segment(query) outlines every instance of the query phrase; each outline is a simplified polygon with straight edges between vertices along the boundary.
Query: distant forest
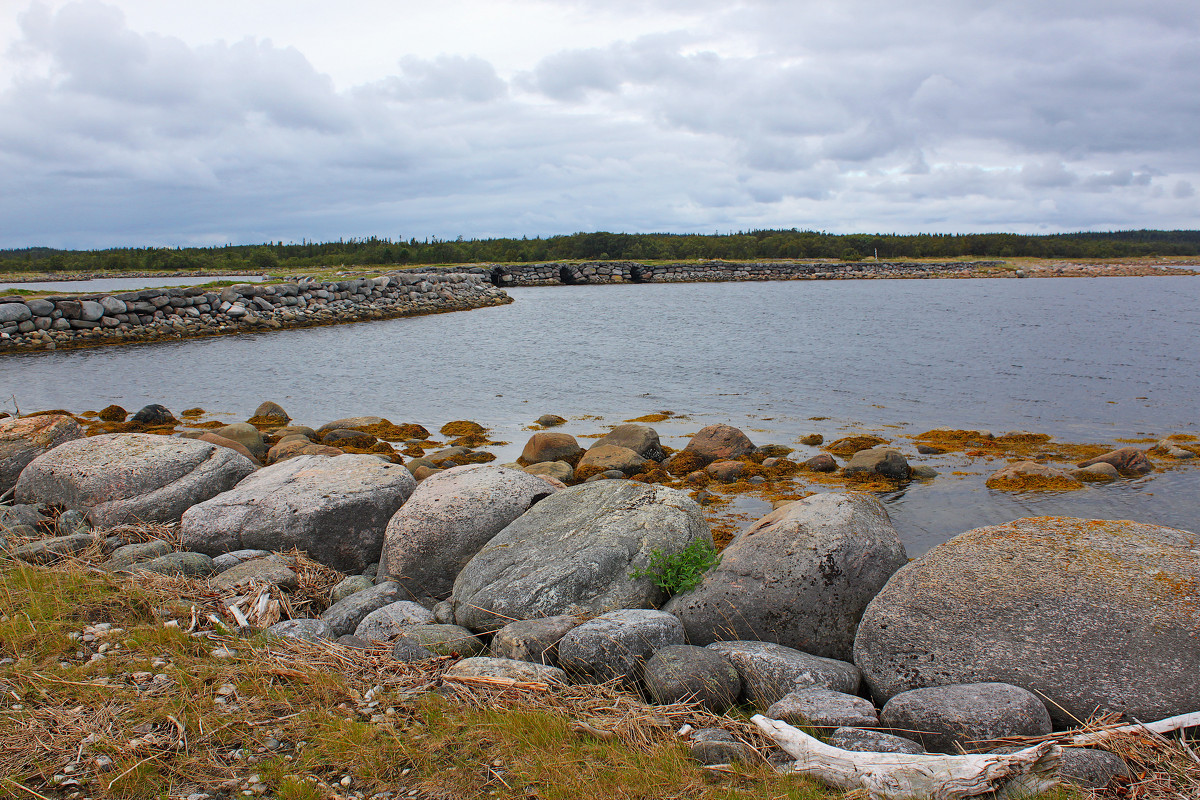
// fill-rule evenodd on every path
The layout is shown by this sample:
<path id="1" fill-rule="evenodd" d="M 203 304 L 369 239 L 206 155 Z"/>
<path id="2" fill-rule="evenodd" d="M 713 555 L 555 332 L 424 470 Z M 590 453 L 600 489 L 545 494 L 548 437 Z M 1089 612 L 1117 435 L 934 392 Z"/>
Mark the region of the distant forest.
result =
<path id="1" fill-rule="evenodd" d="M 335 241 L 171 248 L 120 248 L 78 251 L 36 247 L 0 250 L 0 271 L 52 272 L 213 270 L 254 272 L 297 271 L 338 266 L 444 264 L 492 262 L 528 262 L 564 260 L 835 259 L 854 261 L 877 256 L 881 260 L 910 258 L 1017 257 L 1111 258 L 1137 256 L 1200 256 L 1200 231 L 1169 231 L 1147 230 L 1041 235 L 989 234 L 836 234 L 794 229 L 753 231 L 725 234 L 629 234 L 598 232 L 535 238 L 457 239 L 453 240 L 368 238 Z"/>

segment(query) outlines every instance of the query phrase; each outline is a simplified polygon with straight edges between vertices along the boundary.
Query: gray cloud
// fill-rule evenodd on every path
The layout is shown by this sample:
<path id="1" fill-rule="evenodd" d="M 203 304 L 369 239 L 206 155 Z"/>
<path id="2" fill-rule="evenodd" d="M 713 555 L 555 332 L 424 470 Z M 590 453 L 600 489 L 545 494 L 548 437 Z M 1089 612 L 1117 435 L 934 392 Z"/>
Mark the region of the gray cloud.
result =
<path id="1" fill-rule="evenodd" d="M 170 36 L 133 30 L 112 3 L 82 0 L 53 11 L 34 2 L 20 17 L 20 38 L 1 62 L 10 77 L 0 92 L 0 246 L 210 242 L 365 235 L 533 235 L 595 229 L 675 231 L 797 226 L 836 230 L 1064 230 L 1111 227 L 1193 227 L 1200 164 L 1194 133 L 1200 120 L 1200 56 L 1194 46 L 1199 22 L 1183 0 L 961 3 L 935 0 L 898 5 L 875 0 L 822 4 L 747 0 L 737 3 L 573 3 L 576 14 L 630 14 L 629 37 L 580 49 L 547 50 L 529 71 L 506 75 L 477 54 L 448 52 L 432 58 L 386 53 L 390 74 L 341 90 L 297 49 L 254 37 L 196 45 Z M 643 34 L 636 23 L 653 14 L 659 27 Z"/>

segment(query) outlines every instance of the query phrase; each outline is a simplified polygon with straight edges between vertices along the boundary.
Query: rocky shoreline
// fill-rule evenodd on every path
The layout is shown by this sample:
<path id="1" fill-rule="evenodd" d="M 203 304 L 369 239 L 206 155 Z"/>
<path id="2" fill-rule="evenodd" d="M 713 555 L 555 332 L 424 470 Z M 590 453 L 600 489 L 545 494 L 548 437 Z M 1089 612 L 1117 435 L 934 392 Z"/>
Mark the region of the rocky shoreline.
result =
<path id="1" fill-rule="evenodd" d="M 964 532 L 910 563 L 884 507 L 869 493 L 836 490 L 782 503 L 712 557 L 715 539 L 693 488 L 718 479 L 770 480 L 800 468 L 783 445 L 755 445 L 736 427 L 708 425 L 675 453 L 646 425 L 619 425 L 585 451 L 573 437 L 551 430 L 562 418 L 543 417 L 516 464 L 488 464 L 486 429 L 464 420 L 442 426 L 450 446 L 431 453 L 429 430 L 373 417 L 345 418 L 315 429 L 293 424 L 282 407 L 265 402 L 248 421 L 172 437 L 177 420 L 162 406 L 147 406 L 127 421 L 124 409 L 104 409 L 97 421 L 50 414 L 0 421 L 0 489 L 15 502 L 0 509 L 8 550 L 15 559 L 42 564 L 92 551 L 111 573 L 180 575 L 204 582 L 226 602 L 216 628 L 360 648 L 385 647 L 397 664 L 449 657 L 446 677 L 554 685 L 614 682 L 659 704 L 695 701 L 718 715 L 743 702 L 774 719 L 824 730 L 846 751 L 955 753 L 958 747 L 989 749 L 1000 738 L 1049 736 L 1100 713 L 1145 720 L 1193 712 L 1200 692 L 1200 559 L 1194 533 L 1135 522 L 1036 517 Z M 908 480 L 913 472 L 897 451 L 848 438 L 830 447 L 851 457 L 842 473 L 870 480 Z M 297 551 L 342 574 L 323 608 L 289 619 L 287 597 L 299 587 Z M 1119 759 L 1074 747 L 1061 753 L 1064 774 L 1099 787 L 1129 772 Z M 726 762 L 754 757 L 745 744 L 709 730 L 690 740 L 696 758 Z M 1091 460 L 1125 475 L 1150 469 L 1145 452 L 1126 447 Z M 963 430 L 925 437 L 944 446 L 973 444 L 991 434 Z M 166 536 L 130 542 L 119 531 L 157 524 Z M 1190 458 L 1197 447 L 1184 438 L 1175 441 Z"/>
<path id="2" fill-rule="evenodd" d="M 326 283 L 309 278 L 274 284 L 236 284 L 216 290 L 200 287 L 144 289 L 139 291 L 32 298 L 0 297 L 0 351 L 49 350 L 224 335 L 277 329 L 321 326 L 472 309 L 512 302 L 504 292 L 484 282 L 478 274 L 441 271 L 429 273 L 407 272 Z"/>

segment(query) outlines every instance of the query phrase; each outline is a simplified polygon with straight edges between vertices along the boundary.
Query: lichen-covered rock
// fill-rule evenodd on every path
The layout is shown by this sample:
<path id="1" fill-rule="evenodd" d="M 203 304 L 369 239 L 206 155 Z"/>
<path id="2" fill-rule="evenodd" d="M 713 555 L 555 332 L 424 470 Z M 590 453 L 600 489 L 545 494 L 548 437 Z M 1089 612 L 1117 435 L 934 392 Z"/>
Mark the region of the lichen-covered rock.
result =
<path id="1" fill-rule="evenodd" d="M 460 570 L 494 536 L 540 501 L 554 493 L 557 489 L 540 478 L 515 469 L 483 465 L 466 465 L 433 475 L 424 481 L 387 524 L 382 551 L 381 570 L 402 585 L 412 597 L 443 597 L 448 595 Z"/>
<path id="2" fill-rule="evenodd" d="M 924 754 L 925 750 L 919 743 L 907 738 L 874 730 L 849 727 L 838 727 L 830 735 L 827 741 L 829 745 L 845 750 L 861 752 Z"/>
<path id="3" fill-rule="evenodd" d="M 31 461 L 16 484 L 16 496 L 19 501 L 52 503 L 68 508 L 87 509 L 89 520 L 98 528 L 138 522 L 175 522 L 190 507 L 229 489 L 255 470 L 251 461 L 229 449 L 194 440 L 138 433 L 117 433 L 65 442 Z"/>
<path id="4" fill-rule="evenodd" d="M 327 623 L 335 636 L 340 636 L 354 633 L 362 621 L 371 613 L 390 604 L 401 600 L 403 596 L 401 587 L 394 582 L 387 581 L 367 587 L 338 599 L 320 616 Z M 355 577 L 370 581 L 361 576 L 351 576 L 348 580 Z"/>
<path id="5" fill-rule="evenodd" d="M 736 703 L 741 694 L 742 682 L 737 670 L 725 656 L 713 650 L 689 645 L 672 645 L 657 650 L 644 665 L 643 679 L 648 693 L 657 704 L 671 704 L 685 702 L 697 702 L 717 714 L 724 713 Z"/>
<path id="6" fill-rule="evenodd" d="M 856 628 L 865 607 L 895 571 L 906 562 L 905 550 L 882 505 L 869 494 L 819 494 L 778 508 L 735 537 L 722 553 L 720 562 L 694 590 L 674 597 L 663 608 L 682 620 L 690 643 L 700 645 L 719 640 L 755 640 L 773 642 L 821 656 L 843 660 L 850 660 Z"/>
<path id="7" fill-rule="evenodd" d="M 1051 714 L 1059 725 L 1090 717 L 1098 711 L 1116 711 L 1141 720 L 1157 719 L 1194 710 L 1200 691 L 1200 554 L 1195 533 L 1135 522 L 1039 517 L 975 529 L 959 535 L 899 570 L 865 610 L 855 645 L 855 662 L 863 671 L 877 703 L 909 689 L 957 683 L 1002 682 L 1020 686 L 1046 698 Z"/>
<path id="8" fill-rule="evenodd" d="M 701 460 L 700 468 L 714 461 L 736 459 L 749 454 L 754 450 L 753 442 L 739 429 L 725 424 L 715 424 L 704 427 L 690 439 L 683 451 Z"/>
<path id="9" fill-rule="evenodd" d="M 699 505 L 680 490 L 619 480 L 585 484 L 560 491 L 544 499 L 490 540 L 459 573 L 453 589 L 457 623 L 474 630 L 496 630 L 511 621 L 567 614 L 593 614 L 616 608 L 648 608 L 662 603 L 663 593 L 649 577 L 632 577 L 649 568 L 652 551 L 675 554 L 697 539 L 711 544 L 711 533 Z"/>
<path id="10" fill-rule="evenodd" d="M 903 692 L 891 698 L 880 713 L 880 721 L 883 726 L 912 735 L 930 752 L 955 753 L 960 746 L 965 749 L 987 749 L 991 740 L 1013 736 L 1040 736 L 1051 733 L 1052 723 L 1046 707 L 1038 697 L 1022 688 L 1002 683 L 989 682 L 930 687 Z"/>
<path id="11" fill-rule="evenodd" d="M 794 690 L 769 707 L 765 714 L 769 718 L 783 721 L 795 726 L 830 728 L 849 726 L 876 726 L 879 720 L 875 708 L 871 702 L 857 696 L 835 691 L 822 687 L 807 687 Z"/>
<path id="12" fill-rule="evenodd" d="M 432 623 L 434 619 L 432 612 L 420 605 L 410 601 L 402 600 L 389 603 L 368 613 L 355 628 L 354 635 L 366 640 L 377 641 L 390 641 L 396 638 L 411 626 Z"/>
<path id="13" fill-rule="evenodd" d="M 337 638 L 332 633 L 326 623 L 319 619 L 303 618 L 301 619 L 285 620 L 274 624 L 265 631 L 266 637 L 283 638 L 295 638 L 313 642 Z"/>
<path id="14" fill-rule="evenodd" d="M 753 763 L 760 760 L 755 750 L 748 745 L 738 740 L 729 732 L 720 728 L 703 728 L 692 732 L 689 741 L 689 749 L 691 757 L 701 764 L 710 765 L 741 763 Z"/>
<path id="15" fill-rule="evenodd" d="M 490 651 L 494 657 L 556 665 L 558 645 L 563 636 L 572 629 L 582 623 L 582 619 L 572 615 L 560 615 L 547 618 L 515 621 L 505 626 L 495 633 L 490 644 Z"/>
<path id="16" fill-rule="evenodd" d="M 708 648 L 726 657 L 734 666 L 742 679 L 745 698 L 759 708 L 766 709 L 795 689 L 818 686 L 849 694 L 857 693 L 861 680 L 861 673 L 855 665 L 833 659 L 824 658 L 769 642 L 751 641 L 712 642 Z"/>
<path id="17" fill-rule="evenodd" d="M 467 629 L 451 624 L 426 623 L 408 626 L 399 634 L 398 641 L 410 642 L 436 655 L 466 658 L 478 656 L 485 651 L 484 643 Z"/>
<path id="18" fill-rule="evenodd" d="M 463 659 L 448 669 L 445 674 L 446 679 L 461 678 L 501 678 L 522 682 L 567 683 L 567 674 L 562 670 L 552 666 L 526 661 L 492 657 L 476 656 Z"/>
<path id="19" fill-rule="evenodd" d="M 0 494 L 5 493 L 15 485 L 22 470 L 38 456 L 65 442 L 84 438 L 85 434 L 81 426 L 72 418 L 62 415 L 47 414 L 28 417 L 16 417 L 0 420 Z"/>
<path id="20" fill-rule="evenodd" d="M 295 591 L 299 586 L 299 576 L 277 557 L 268 556 L 242 562 L 212 578 L 211 584 L 219 590 L 228 590 L 246 588 L 256 585 L 268 585 L 275 586 L 286 592 Z"/>
<path id="21" fill-rule="evenodd" d="M 242 548 L 258 548 L 275 551 L 297 547 L 319 562 L 346 572 L 359 572 L 378 558 L 387 522 L 411 494 L 416 482 L 404 466 L 391 464 L 373 456 L 344 454 L 336 457 L 301 456 L 260 469 L 231 490 L 190 508 L 181 519 L 180 533 L 185 546 L 203 553 L 218 554 Z"/>

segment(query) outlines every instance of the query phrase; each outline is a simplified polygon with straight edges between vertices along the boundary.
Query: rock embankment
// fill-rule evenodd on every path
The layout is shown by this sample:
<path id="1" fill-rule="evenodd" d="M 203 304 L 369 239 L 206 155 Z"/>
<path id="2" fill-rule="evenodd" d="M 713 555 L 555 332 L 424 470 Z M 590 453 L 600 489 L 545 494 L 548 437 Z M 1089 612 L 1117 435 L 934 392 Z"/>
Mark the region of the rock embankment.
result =
<path id="1" fill-rule="evenodd" d="M 307 279 L 271 285 L 237 284 L 219 289 L 202 287 L 157 288 L 110 294 L 93 294 L 23 299 L 14 297 L 0 298 L 0 351 L 19 349 L 50 349 L 217 335 L 272 329 L 326 325 L 469 309 L 512 302 L 508 296 L 475 272 L 403 272 L 368 278 L 330 282 Z"/>
<path id="2" fill-rule="evenodd" d="M 486 273 L 489 280 L 497 286 L 528 286 L 625 283 L 705 282 L 789 280 L 817 280 L 891 278 L 976 277 L 981 270 L 993 270 L 1004 265 L 1000 261 L 945 262 L 830 262 L 766 261 L 744 262 L 710 260 L 706 261 L 651 264 L 631 261 L 549 262 L 520 265 L 494 265 Z"/>

